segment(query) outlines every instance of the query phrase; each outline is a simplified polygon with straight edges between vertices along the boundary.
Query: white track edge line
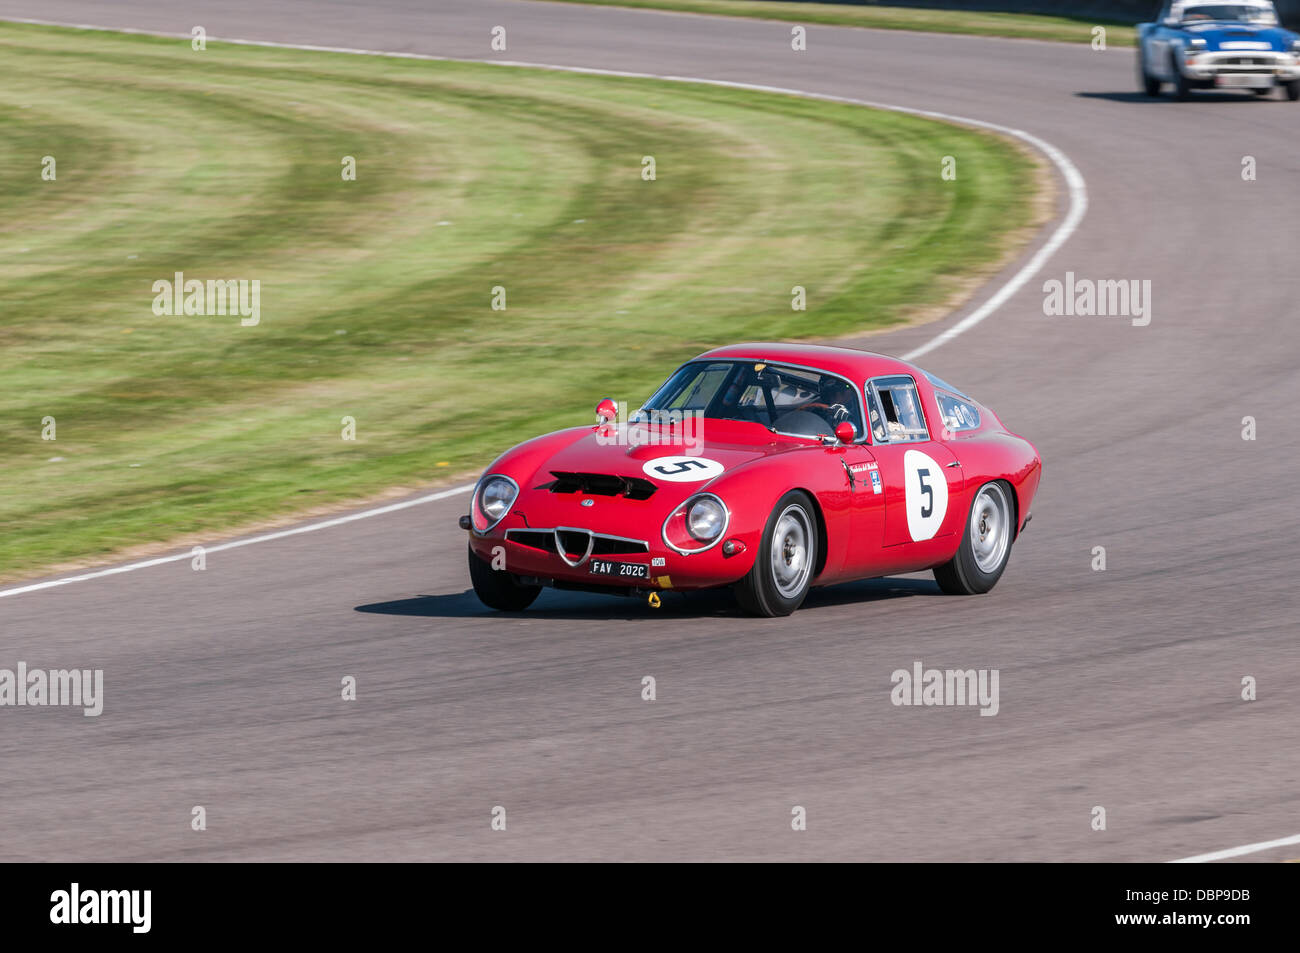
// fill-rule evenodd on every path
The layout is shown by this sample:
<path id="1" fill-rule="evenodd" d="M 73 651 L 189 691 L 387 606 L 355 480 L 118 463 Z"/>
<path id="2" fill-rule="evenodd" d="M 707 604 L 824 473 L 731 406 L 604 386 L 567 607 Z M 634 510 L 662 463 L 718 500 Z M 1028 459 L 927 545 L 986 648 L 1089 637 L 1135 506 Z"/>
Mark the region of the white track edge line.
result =
<path id="1" fill-rule="evenodd" d="M 1020 139 L 1046 155 L 1066 181 L 1070 199 L 1069 210 L 1052 234 L 1023 267 L 972 313 L 901 358 L 910 362 L 977 325 L 1020 289 L 1073 234 L 1087 211 L 1086 181 L 1071 160 L 1060 149 L 1025 131 L 995 123 L 938 112 L 788 88 L 742 82 L 507 60 L 466 59 L 425 54 L 206 36 L 213 43 L 445 62 L 458 62 L 540 69 L 583 74 L 669 81 L 787 95 L 890 111 L 985 129 Z M 442 499 L 472 490 L 472 483 L 422 497 L 293 528 L 203 548 L 207 554 L 322 529 Z M 190 551 L 2 590 L 0 599 L 179 561 L 191 557 Z M 0 18 L 4 22 L 176 39 L 192 39 L 190 34 L 111 27 L 27 18 Z"/>
<path id="2" fill-rule="evenodd" d="M 208 546 L 202 546 L 205 555 L 329 528 L 362 519 L 380 515 L 439 500 L 471 491 L 475 484 L 465 484 L 425 496 L 282 530 Z M 175 562 L 192 558 L 192 550 L 67 577 L 53 579 L 0 591 L 0 598 L 41 590 Z"/>
<path id="3" fill-rule="evenodd" d="M 1170 861 L 1167 863 L 1205 863 L 1244 855 L 1281 847 L 1300 844 L 1300 834 L 1269 841 L 1258 842 Z"/>

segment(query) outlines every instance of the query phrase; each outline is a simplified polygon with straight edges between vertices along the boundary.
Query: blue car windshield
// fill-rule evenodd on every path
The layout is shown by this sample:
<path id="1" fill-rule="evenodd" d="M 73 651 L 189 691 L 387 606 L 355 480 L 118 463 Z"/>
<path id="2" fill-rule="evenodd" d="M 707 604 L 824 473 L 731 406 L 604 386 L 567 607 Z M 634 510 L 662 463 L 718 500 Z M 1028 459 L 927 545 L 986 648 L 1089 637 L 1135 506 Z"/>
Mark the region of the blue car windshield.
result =
<path id="1" fill-rule="evenodd" d="M 1185 7 L 1181 12 L 1181 23 L 1192 23 L 1200 21 L 1267 23 L 1276 23 L 1276 16 L 1269 8 L 1250 4 L 1230 4 L 1196 4 Z"/>

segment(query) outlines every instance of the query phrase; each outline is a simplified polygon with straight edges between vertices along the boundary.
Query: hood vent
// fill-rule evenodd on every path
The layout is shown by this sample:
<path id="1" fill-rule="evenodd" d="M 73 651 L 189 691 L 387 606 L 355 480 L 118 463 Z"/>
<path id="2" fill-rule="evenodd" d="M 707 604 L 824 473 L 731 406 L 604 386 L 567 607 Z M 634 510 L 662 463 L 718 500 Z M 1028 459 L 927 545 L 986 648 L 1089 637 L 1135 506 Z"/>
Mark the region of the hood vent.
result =
<path id="1" fill-rule="evenodd" d="M 634 500 L 647 500 L 656 492 L 657 487 L 651 481 L 637 477 L 628 477 L 606 474 L 579 472 L 551 471 L 555 480 L 538 488 L 548 489 L 553 493 L 581 493 L 593 496 L 619 496 Z"/>

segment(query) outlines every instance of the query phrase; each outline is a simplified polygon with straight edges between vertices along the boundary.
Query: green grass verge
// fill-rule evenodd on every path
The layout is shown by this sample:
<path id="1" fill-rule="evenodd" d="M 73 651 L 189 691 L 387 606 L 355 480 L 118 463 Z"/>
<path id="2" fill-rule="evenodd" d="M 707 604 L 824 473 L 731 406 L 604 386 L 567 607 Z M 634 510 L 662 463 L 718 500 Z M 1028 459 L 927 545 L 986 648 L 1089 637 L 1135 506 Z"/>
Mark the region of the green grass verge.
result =
<path id="1" fill-rule="evenodd" d="M 948 298 L 957 282 L 992 268 L 1031 213 L 1035 163 L 1001 138 L 889 112 L 718 88 L 462 64 L 226 46 L 196 52 L 184 41 L 0 24 L 0 333 L 0 573 L 12 577 L 71 560 L 92 559 L 150 542 L 201 543 L 221 530 L 474 471 L 521 438 L 590 420 L 598 397 L 640 400 L 680 361 L 711 345 L 748 339 L 822 337 L 886 325 Z M 152 283 L 181 271 L 189 278 L 260 280 L 261 324 L 242 328 L 237 316 L 154 316 Z M 957 157 L 957 180 L 943 181 L 939 168 L 943 155 Z M 791 311 L 792 286 L 807 288 L 808 311 Z M 357 158 L 357 181 L 342 181 L 342 156 Z M 507 311 L 491 310 L 492 288 L 505 286 Z M 657 180 L 642 180 L 642 156 L 656 157 Z M 42 156 L 55 157 L 57 179 L 41 180 Z M 341 440 L 343 416 L 356 418 L 356 441 Z M 42 440 L 44 417 L 56 419 L 56 441 Z"/>
<path id="2" fill-rule="evenodd" d="M 813 24 L 1036 39 L 1063 42 L 1091 43 L 1093 27 L 1105 26 L 1107 46 L 1135 47 L 1134 25 L 1106 19 L 1017 13 L 899 7 L 877 4 L 851 4 L 772 2 L 765 0 L 559 0 L 564 2 L 652 9 L 786 21 L 801 24 Z"/>

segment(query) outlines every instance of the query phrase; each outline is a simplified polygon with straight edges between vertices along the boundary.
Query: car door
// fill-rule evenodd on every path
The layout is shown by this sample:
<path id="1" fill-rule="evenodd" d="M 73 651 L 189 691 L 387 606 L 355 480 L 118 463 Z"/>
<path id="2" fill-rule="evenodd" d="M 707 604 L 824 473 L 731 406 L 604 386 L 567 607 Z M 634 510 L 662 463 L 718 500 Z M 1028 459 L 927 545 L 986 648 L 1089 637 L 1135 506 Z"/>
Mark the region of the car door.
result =
<path id="1" fill-rule="evenodd" d="M 920 389 L 911 375 L 895 375 L 867 381 L 866 391 L 874 454 L 877 460 L 884 499 L 884 544 L 895 571 L 905 571 L 910 564 L 929 564 L 937 554 L 951 547 L 951 537 L 965 522 L 959 507 L 965 480 L 960 461 L 947 444 L 934 438 Z"/>
<path id="2" fill-rule="evenodd" d="M 824 452 L 828 462 L 839 473 L 833 478 L 841 482 L 844 492 L 835 495 L 844 501 L 842 508 L 835 515 L 834 522 L 848 531 L 831 532 L 832 514 L 826 513 L 828 524 L 828 548 L 826 569 L 822 575 L 823 580 L 860 578 L 872 574 L 881 565 L 884 534 L 884 494 L 878 459 L 865 441 L 851 444 L 828 446 Z"/>

